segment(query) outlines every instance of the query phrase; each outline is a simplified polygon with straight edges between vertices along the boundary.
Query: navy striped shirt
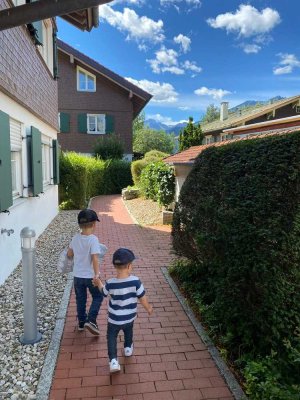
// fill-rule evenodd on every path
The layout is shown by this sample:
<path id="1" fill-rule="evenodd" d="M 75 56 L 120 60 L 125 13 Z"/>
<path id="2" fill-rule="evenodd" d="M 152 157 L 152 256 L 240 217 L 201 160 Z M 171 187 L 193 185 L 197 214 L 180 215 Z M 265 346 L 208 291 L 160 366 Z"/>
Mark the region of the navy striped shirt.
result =
<path id="1" fill-rule="evenodd" d="M 106 296 L 110 295 L 110 298 L 108 312 L 108 322 L 114 324 L 121 325 L 126 324 L 132 322 L 136 318 L 137 312 L 137 299 L 142 297 L 145 295 L 145 291 L 143 285 L 138 277 L 132 275 L 124 279 L 112 278 L 107 281 L 103 289 L 103 294 L 106 298 Z"/>

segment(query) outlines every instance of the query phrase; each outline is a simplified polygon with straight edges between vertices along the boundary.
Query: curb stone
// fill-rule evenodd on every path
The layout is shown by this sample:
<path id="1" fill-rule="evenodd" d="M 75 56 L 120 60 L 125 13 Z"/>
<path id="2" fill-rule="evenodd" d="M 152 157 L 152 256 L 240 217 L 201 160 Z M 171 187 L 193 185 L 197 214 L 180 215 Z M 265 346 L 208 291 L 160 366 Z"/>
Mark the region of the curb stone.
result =
<path id="1" fill-rule="evenodd" d="M 162 267 L 161 269 L 166 280 L 169 284 L 174 293 L 181 304 L 183 308 L 190 320 L 196 331 L 206 346 L 222 376 L 223 376 L 229 388 L 233 395 L 235 400 L 246 400 L 248 399 L 234 376 L 224 361 L 221 357 L 219 352 L 207 334 L 205 330 L 200 322 L 195 316 L 193 312 L 180 292 L 177 286 L 169 274 L 166 267 Z"/>

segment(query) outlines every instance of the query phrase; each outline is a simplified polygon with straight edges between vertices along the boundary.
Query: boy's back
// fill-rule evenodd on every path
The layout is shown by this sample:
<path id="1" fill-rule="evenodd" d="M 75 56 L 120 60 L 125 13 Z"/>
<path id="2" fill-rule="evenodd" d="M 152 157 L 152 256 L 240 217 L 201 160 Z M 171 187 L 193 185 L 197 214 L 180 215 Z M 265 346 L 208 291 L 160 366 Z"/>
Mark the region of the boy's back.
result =
<path id="1" fill-rule="evenodd" d="M 94 272 L 91 254 L 99 254 L 99 242 L 97 237 L 93 234 L 88 235 L 84 235 L 78 232 L 72 239 L 70 246 L 74 253 L 74 266 L 73 271 L 75 277 L 84 278 L 94 278 Z"/>

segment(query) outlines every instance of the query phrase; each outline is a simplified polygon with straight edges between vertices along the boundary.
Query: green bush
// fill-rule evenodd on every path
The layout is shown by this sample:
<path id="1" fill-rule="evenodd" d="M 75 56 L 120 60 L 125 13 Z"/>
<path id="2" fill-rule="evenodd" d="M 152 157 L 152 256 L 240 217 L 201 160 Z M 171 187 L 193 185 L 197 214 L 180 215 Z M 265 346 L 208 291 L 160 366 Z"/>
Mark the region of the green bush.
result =
<path id="1" fill-rule="evenodd" d="M 140 177 L 143 169 L 146 167 L 147 163 L 144 159 L 140 159 L 142 160 L 137 160 L 132 162 L 131 165 L 131 172 L 133 181 L 135 186 L 139 186 L 140 181 Z"/>
<path id="2" fill-rule="evenodd" d="M 64 153 L 62 152 L 60 158 L 60 170 L 61 182 L 59 186 L 59 193 L 61 208 L 66 209 L 80 209 L 86 207 L 90 198 L 102 194 L 114 194 L 121 193 L 122 188 L 132 184 L 130 162 L 119 160 L 111 160 L 105 161 L 90 157 L 80 155 L 74 152 Z"/>
<path id="3" fill-rule="evenodd" d="M 173 168 L 166 164 L 161 161 L 157 162 L 151 163 L 146 166 L 143 170 L 141 174 L 140 182 L 140 186 L 142 193 L 145 197 L 153 200 L 166 207 L 168 205 L 174 200 L 175 190 L 175 179 L 174 172 Z"/>
<path id="4" fill-rule="evenodd" d="M 121 159 L 123 158 L 124 150 L 124 145 L 120 137 L 114 134 L 107 134 L 109 135 L 100 136 L 95 143 L 94 148 L 94 155 L 98 157 L 103 160 L 114 159 Z"/>
<path id="5" fill-rule="evenodd" d="M 182 188 L 179 200 L 175 209 L 173 223 L 173 244 L 178 253 L 184 255 L 198 265 L 201 278 L 201 299 L 210 311 L 211 323 L 221 342 L 226 343 L 230 356 L 234 358 L 244 354 L 252 354 L 252 358 L 268 355 L 274 349 L 278 350 L 282 348 L 282 340 L 289 337 L 300 324 L 300 276 L 299 272 L 300 252 L 300 134 L 296 133 L 287 135 L 236 142 L 225 146 L 208 149 L 200 154 Z"/>
<path id="6" fill-rule="evenodd" d="M 149 163 L 159 161 L 168 156 L 170 154 L 155 150 L 151 150 L 145 154 L 143 159 L 134 161 L 132 162 L 131 167 L 132 178 L 134 182 L 135 186 L 139 186 L 140 180 L 140 178 L 142 171 Z"/>

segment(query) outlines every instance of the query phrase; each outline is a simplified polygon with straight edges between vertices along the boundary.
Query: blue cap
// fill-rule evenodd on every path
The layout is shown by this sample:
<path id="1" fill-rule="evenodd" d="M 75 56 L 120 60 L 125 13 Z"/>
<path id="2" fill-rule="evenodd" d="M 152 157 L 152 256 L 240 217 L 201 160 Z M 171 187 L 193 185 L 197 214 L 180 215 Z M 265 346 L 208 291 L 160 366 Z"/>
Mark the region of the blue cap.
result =
<path id="1" fill-rule="evenodd" d="M 125 265 L 130 263 L 134 260 L 136 259 L 136 258 L 133 252 L 130 250 L 126 248 L 120 248 L 114 252 L 112 261 L 114 265 Z"/>

